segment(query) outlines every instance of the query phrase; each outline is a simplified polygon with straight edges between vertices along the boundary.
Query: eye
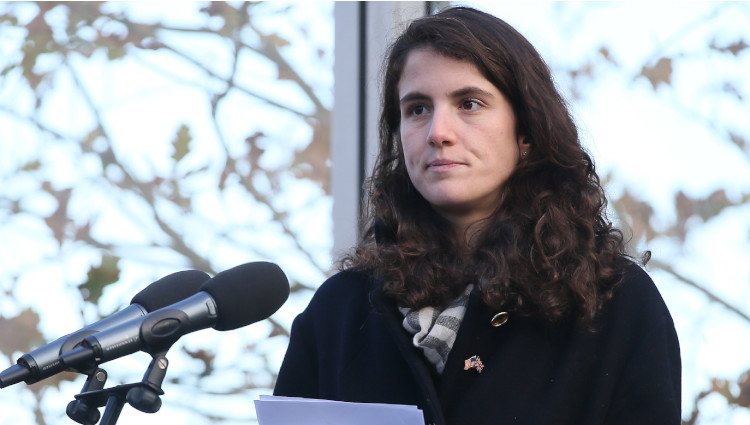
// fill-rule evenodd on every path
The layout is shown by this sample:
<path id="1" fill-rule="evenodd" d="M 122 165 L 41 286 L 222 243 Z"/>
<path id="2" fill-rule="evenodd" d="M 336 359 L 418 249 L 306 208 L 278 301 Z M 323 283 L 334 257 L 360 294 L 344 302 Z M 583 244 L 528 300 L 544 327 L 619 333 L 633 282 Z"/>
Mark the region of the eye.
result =
<path id="1" fill-rule="evenodd" d="M 468 99 L 463 101 L 462 100 L 460 107 L 461 109 L 469 111 L 473 111 L 478 110 L 481 106 L 480 102 L 476 100 L 472 99 Z"/>
<path id="2" fill-rule="evenodd" d="M 426 113 L 427 113 L 427 107 L 424 105 L 416 105 L 412 107 L 411 114 L 414 115 L 422 115 Z"/>
<path id="3" fill-rule="evenodd" d="M 407 116 L 421 116 L 427 114 L 429 111 L 426 105 L 424 104 L 414 104 L 406 107 L 405 110 Z"/>

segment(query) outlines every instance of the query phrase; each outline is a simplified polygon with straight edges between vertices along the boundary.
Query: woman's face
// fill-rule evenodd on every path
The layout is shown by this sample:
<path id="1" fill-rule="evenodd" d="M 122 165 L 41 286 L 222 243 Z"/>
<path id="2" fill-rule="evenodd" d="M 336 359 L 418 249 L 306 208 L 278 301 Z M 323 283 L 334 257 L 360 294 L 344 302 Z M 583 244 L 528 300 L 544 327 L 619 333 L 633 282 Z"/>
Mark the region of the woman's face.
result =
<path id="1" fill-rule="evenodd" d="M 428 47 L 409 52 L 398 86 L 401 116 L 400 133 L 406 168 L 413 185 L 437 212 L 457 226 L 464 227 L 491 215 L 500 202 L 500 190 L 517 164 L 520 154 L 526 147 L 515 131 L 516 119 L 511 106 L 504 96 L 472 63 L 443 56 Z"/>

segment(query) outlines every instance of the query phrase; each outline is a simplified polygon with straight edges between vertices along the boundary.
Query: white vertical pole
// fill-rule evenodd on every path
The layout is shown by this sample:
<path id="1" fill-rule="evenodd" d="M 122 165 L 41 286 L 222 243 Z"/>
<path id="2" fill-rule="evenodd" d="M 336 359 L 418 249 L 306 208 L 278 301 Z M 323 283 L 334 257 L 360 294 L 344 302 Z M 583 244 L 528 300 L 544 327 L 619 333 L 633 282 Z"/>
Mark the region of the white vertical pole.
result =
<path id="1" fill-rule="evenodd" d="M 357 241 L 359 229 L 358 221 L 361 202 L 361 187 L 363 180 L 371 172 L 377 150 L 381 68 L 384 53 L 391 42 L 411 20 L 424 15 L 427 9 L 427 2 L 336 2 L 334 9 L 335 33 L 334 100 L 332 118 L 332 139 L 331 143 L 333 208 L 334 258 L 349 250 Z"/>

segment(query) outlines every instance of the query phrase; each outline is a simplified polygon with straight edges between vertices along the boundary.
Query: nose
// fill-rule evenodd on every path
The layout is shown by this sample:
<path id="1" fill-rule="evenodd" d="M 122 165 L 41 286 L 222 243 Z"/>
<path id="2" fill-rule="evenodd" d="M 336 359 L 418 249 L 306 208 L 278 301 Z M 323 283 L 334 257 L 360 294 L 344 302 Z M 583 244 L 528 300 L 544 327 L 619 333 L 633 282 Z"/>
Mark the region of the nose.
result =
<path id="1" fill-rule="evenodd" d="M 431 145 L 436 146 L 449 145 L 455 143 L 455 128 L 452 115 L 449 108 L 435 107 L 431 118 L 427 141 Z"/>

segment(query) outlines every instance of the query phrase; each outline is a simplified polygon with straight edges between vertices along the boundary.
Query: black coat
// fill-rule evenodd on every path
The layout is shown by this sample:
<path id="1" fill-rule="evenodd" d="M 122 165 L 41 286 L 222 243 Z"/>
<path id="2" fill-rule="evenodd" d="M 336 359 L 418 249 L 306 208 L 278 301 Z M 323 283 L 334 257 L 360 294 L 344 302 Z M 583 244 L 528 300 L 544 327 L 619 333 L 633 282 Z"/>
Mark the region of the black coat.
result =
<path id="1" fill-rule="evenodd" d="M 492 424 L 626 425 L 678 425 L 680 421 L 681 367 L 678 342 L 671 316 L 651 279 L 638 266 L 630 265 L 625 279 L 598 317 L 594 333 L 572 323 L 551 327 L 533 319 L 512 316 L 505 325 L 495 328 L 488 323 L 494 314 L 481 300 L 476 291 L 471 295 L 468 308 L 442 376 L 438 376 L 419 350 L 412 346 L 411 337 L 401 326 L 403 318 L 392 302 L 383 296 L 377 284 L 367 275 L 346 271 L 333 276 L 320 287 L 307 308 L 294 320 L 288 349 L 280 371 L 274 394 L 362 402 L 413 404 L 422 408 L 427 424 L 473 425 Z M 464 370 L 464 360 L 478 354 L 485 367 L 480 374 L 474 369 Z"/>

